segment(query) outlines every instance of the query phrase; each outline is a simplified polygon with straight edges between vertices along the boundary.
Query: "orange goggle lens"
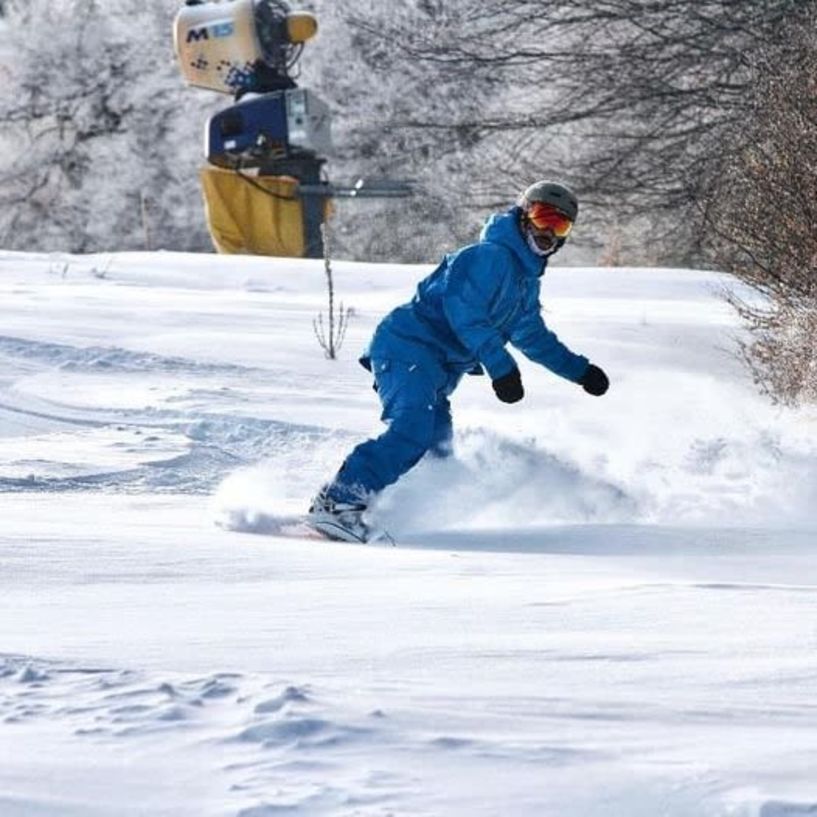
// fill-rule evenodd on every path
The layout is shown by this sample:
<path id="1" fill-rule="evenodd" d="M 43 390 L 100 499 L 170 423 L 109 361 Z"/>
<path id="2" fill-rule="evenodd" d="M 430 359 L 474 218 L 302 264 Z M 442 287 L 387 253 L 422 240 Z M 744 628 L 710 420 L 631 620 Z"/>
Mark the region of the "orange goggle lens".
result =
<path id="1" fill-rule="evenodd" d="M 566 215 L 551 205 L 539 202 L 535 202 L 527 209 L 527 217 L 530 222 L 536 229 L 541 230 L 550 229 L 556 237 L 563 238 L 567 236 L 571 231 L 573 226 L 573 221 Z"/>

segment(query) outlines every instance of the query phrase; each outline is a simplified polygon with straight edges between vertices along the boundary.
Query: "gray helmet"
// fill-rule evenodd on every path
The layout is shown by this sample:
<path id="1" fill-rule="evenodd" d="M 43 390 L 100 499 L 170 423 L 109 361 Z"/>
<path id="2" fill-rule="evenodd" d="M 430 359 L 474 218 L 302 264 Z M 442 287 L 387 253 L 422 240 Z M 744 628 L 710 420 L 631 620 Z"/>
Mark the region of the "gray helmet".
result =
<path id="1" fill-rule="evenodd" d="M 578 201 L 574 193 L 567 187 L 554 181 L 542 180 L 533 184 L 526 189 L 520 198 L 519 205 L 526 210 L 533 202 L 540 202 L 551 205 L 569 217 L 572 221 L 576 220 L 578 213 Z"/>

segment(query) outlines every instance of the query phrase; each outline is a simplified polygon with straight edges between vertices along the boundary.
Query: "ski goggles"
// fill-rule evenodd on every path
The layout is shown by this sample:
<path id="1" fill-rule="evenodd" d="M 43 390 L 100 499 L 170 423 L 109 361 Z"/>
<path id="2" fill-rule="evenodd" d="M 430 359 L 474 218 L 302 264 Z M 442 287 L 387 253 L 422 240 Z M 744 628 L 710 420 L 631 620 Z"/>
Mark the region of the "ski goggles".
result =
<path id="1" fill-rule="evenodd" d="M 540 202 L 533 202 L 526 211 L 527 220 L 538 230 L 550 229 L 557 238 L 566 238 L 572 229 L 574 223 L 569 217 L 551 205 Z"/>

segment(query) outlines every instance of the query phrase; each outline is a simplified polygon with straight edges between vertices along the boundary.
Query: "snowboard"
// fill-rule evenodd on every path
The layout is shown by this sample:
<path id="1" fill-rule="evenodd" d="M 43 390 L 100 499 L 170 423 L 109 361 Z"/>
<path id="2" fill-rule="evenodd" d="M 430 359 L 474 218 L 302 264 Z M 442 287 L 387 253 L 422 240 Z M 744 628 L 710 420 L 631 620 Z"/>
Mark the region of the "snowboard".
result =
<path id="1" fill-rule="evenodd" d="M 393 538 L 384 529 L 373 529 L 368 538 L 358 538 L 345 529 L 338 527 L 338 531 L 332 530 L 332 525 L 327 525 L 323 530 L 316 528 L 306 515 L 285 516 L 253 513 L 252 518 L 244 518 L 240 520 L 232 520 L 224 526 L 232 529 L 286 538 L 323 541 L 330 541 L 365 544 L 385 543 L 395 545 Z"/>

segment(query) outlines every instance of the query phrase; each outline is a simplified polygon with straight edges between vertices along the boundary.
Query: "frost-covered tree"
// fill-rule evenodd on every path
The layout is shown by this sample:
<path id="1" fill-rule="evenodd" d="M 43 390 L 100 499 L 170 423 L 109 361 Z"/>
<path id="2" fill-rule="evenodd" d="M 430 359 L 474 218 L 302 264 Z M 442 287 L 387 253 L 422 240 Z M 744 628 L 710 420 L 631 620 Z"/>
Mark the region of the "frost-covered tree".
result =
<path id="1" fill-rule="evenodd" d="M 183 89 L 173 59 L 170 33 L 172 13 L 161 0 L 120 0 L 115 5 L 94 0 L 30 0 L 12 3 L 7 9 L 8 39 L 6 63 L 9 76 L 0 93 L 0 136 L 4 149 L 0 158 L 0 244 L 8 248 L 83 251 L 167 247 L 183 249 L 208 248 L 196 171 L 200 129 L 190 134 L 190 115 L 205 117 L 201 97 Z"/>
<path id="2" fill-rule="evenodd" d="M 575 184 L 585 204 L 597 205 L 601 225 L 613 215 L 619 222 L 640 214 L 669 229 L 664 260 L 700 260 L 700 224 L 694 204 L 720 155 L 731 127 L 753 114 L 747 96 L 752 78 L 753 55 L 781 37 L 787 20 L 814 0 L 548 0 L 414 0 L 398 6 L 358 2 L 344 5 L 346 18 L 361 49 L 383 58 L 369 63 L 370 83 L 383 113 L 379 124 L 388 136 L 380 143 L 388 156 L 396 145 L 424 143 L 424 155 L 400 151 L 408 170 L 429 169 L 430 183 L 445 177 L 450 189 L 467 193 L 473 206 L 482 209 L 505 202 L 533 178 L 555 174 Z"/>
<path id="3" fill-rule="evenodd" d="M 440 74 L 431 77 L 426 67 L 403 59 L 398 47 L 384 38 L 370 36 L 354 22 L 359 19 L 375 22 L 384 14 L 383 5 L 375 0 L 350 0 L 342 5 L 326 0 L 314 4 L 320 24 L 318 40 L 304 52 L 302 82 L 317 91 L 330 105 L 333 113 L 333 133 L 336 150 L 327 167 L 332 180 L 345 181 L 361 176 L 411 179 L 417 194 L 410 200 L 338 201 L 334 230 L 339 253 L 375 260 L 430 261 L 457 244 L 475 238 L 482 214 L 465 206 L 461 184 L 477 185 L 477 175 L 469 176 L 469 168 L 476 165 L 475 141 L 470 129 L 462 129 L 440 140 L 433 123 L 447 122 L 459 113 L 475 118 L 496 89 L 496 83 L 478 80 L 463 86 L 462 78 Z M 397 32 L 412 24 L 431 24 L 434 14 L 420 3 L 410 0 L 389 7 L 390 19 Z M 398 120 L 420 115 L 430 125 L 426 128 L 404 128 L 397 125 Z"/>
<path id="4" fill-rule="evenodd" d="M 730 136 L 729 147 L 703 201 L 703 213 L 719 263 L 751 288 L 755 298 L 730 297 L 752 332 L 742 349 L 760 386 L 774 398 L 789 403 L 817 401 L 817 11 L 811 10 L 792 21 L 785 36 L 757 57 L 754 65 L 755 83 L 751 92 L 752 116 Z"/>
<path id="5" fill-rule="evenodd" d="M 725 136 L 754 115 L 747 93 L 758 49 L 780 38 L 785 21 L 815 0 L 550 0 L 413 0 L 387 5 L 378 0 L 312 0 L 303 4 L 317 13 L 321 31 L 303 54 L 301 83 L 331 102 L 337 150 L 327 168 L 332 180 L 343 182 L 361 175 L 414 179 L 418 193 L 413 200 L 338 202 L 335 236 L 339 256 L 429 262 L 458 243 L 473 239 L 484 213 L 510 202 L 531 179 L 554 175 L 576 185 L 582 199 L 582 235 L 600 245 L 611 224 L 615 239 L 606 256 L 622 260 L 634 257 L 621 237 L 644 235 L 641 222 L 633 227 L 633 214 L 666 227 L 665 250 L 643 260 L 686 262 L 700 258 L 701 223 L 696 203 L 728 145 Z M 179 6 L 169 0 L 5 0 L 8 39 L 0 67 L 0 244 L 8 247 L 82 250 L 146 247 L 209 249 L 196 170 L 201 161 L 200 133 L 207 116 L 228 104 L 225 97 L 184 87 L 171 51 L 171 20 Z"/>

